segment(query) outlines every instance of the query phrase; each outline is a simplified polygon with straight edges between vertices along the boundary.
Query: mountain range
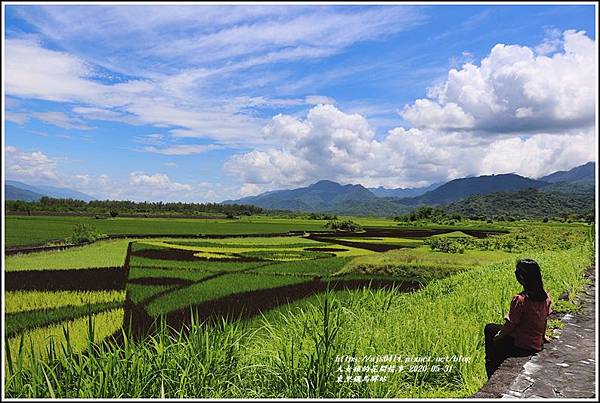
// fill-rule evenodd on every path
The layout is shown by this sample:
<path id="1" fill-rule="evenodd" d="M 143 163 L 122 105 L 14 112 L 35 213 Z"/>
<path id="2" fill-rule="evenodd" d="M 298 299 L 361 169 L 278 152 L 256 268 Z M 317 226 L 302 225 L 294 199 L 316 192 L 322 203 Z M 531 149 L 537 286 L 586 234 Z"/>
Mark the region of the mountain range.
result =
<path id="1" fill-rule="evenodd" d="M 381 186 L 376 188 L 366 188 L 374 194 L 379 197 L 394 197 L 399 198 L 412 197 L 416 197 L 433 190 L 444 184 L 443 182 L 437 182 L 425 187 L 407 188 L 395 188 L 389 189 Z"/>
<path id="2" fill-rule="evenodd" d="M 539 189 L 542 193 L 542 198 L 545 193 L 580 194 L 593 195 L 595 183 L 595 162 L 589 162 L 584 165 L 576 167 L 568 171 L 560 171 L 535 179 L 529 178 L 514 174 L 487 175 L 455 179 L 443 184 L 430 185 L 430 190 L 423 188 L 404 189 L 366 188 L 361 185 L 341 185 L 333 181 L 323 180 L 308 186 L 295 189 L 271 191 L 257 195 L 236 200 L 225 200 L 224 204 L 250 204 L 266 209 L 311 212 L 332 212 L 340 214 L 378 215 L 402 214 L 422 205 L 443 205 L 460 202 L 473 195 L 485 195 L 502 193 L 502 197 L 506 198 L 506 192 L 517 192 L 529 189 Z M 388 196 L 395 194 L 408 194 L 414 194 L 410 197 Z"/>
<path id="3" fill-rule="evenodd" d="M 308 186 L 294 189 L 277 190 L 235 200 L 225 200 L 222 204 L 249 204 L 266 209 L 305 212 L 317 212 L 356 215 L 370 215 L 385 216 L 403 214 L 423 205 L 439 206 L 452 204 L 453 211 L 473 211 L 473 205 L 480 204 L 491 205 L 496 202 L 507 207 L 511 204 L 506 201 L 513 196 L 523 197 L 531 194 L 523 191 L 538 189 L 539 193 L 532 193 L 540 206 L 564 200 L 561 204 L 569 203 L 576 209 L 594 199 L 595 193 L 595 162 L 589 162 L 567 171 L 558 171 L 536 179 L 529 178 L 514 174 L 487 175 L 454 179 L 446 183 L 436 183 L 426 187 L 386 189 L 382 187 L 376 188 L 367 188 L 359 184 L 342 185 L 329 180 L 322 180 Z M 22 182 L 7 180 L 5 184 L 5 200 L 20 200 L 35 201 L 44 196 L 77 199 L 86 201 L 95 200 L 92 196 L 71 189 L 40 185 L 29 185 Z M 571 198 L 566 199 L 560 195 L 567 195 Z"/>
<path id="4" fill-rule="evenodd" d="M 44 185 L 30 185 L 22 182 L 11 180 L 5 180 L 5 200 L 14 200 L 35 201 L 44 196 L 55 198 L 75 199 L 79 200 L 88 201 L 95 200 L 95 198 L 91 196 L 81 192 L 67 188 L 63 188 Z"/>

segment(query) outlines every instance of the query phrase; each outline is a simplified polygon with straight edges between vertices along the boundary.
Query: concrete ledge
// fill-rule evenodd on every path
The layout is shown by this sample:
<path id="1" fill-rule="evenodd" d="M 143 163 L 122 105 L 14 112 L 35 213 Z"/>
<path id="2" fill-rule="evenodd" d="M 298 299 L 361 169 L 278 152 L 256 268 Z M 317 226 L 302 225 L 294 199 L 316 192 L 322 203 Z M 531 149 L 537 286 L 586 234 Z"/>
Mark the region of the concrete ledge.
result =
<path id="1" fill-rule="evenodd" d="M 494 373 L 487 383 L 475 394 L 471 397 L 476 398 L 501 398 L 505 396 L 511 385 L 515 380 L 517 374 L 521 372 L 525 364 L 530 361 L 531 357 L 508 357 Z"/>

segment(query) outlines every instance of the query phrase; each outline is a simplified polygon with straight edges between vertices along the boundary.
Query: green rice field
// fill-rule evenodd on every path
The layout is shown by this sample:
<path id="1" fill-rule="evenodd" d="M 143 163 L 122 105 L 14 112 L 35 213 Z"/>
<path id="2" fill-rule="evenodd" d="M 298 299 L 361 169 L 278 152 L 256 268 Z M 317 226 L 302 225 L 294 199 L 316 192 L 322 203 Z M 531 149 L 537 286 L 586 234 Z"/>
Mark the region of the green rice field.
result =
<path id="1" fill-rule="evenodd" d="M 473 236 L 451 227 L 428 235 L 400 226 L 392 227 L 386 219 L 369 219 L 382 227 L 370 227 L 362 233 L 310 233 L 324 228 L 313 220 L 254 220 L 227 221 L 135 219 L 96 220 L 107 224 L 103 231 L 133 231 L 171 234 L 202 231 L 233 235 L 219 238 L 144 238 L 103 241 L 65 250 L 13 255 L 6 257 L 5 319 L 6 323 L 5 382 L 7 397 L 163 397 L 176 398 L 199 397 L 296 397 L 311 398 L 468 397 L 484 383 L 482 330 L 485 323 L 502 320 L 512 295 L 520 290 L 514 278 L 514 262 L 521 257 L 533 257 L 541 263 L 546 287 L 554 297 L 564 292 L 575 293 L 586 284 L 582 274 L 591 263 L 594 241 L 586 225 L 555 226 L 536 224 L 509 227 L 510 232 Z M 389 374 L 387 380 L 367 383 L 341 382 L 336 356 L 390 355 L 437 356 L 460 355 L 469 359 L 442 373 L 404 371 Z M 74 217 L 26 217 L 40 223 L 74 223 Z M 85 281 L 90 276 L 107 276 L 106 289 L 98 289 L 97 281 Z M 440 251 L 434 239 L 463 247 Z M 280 233 L 292 230 L 306 232 L 288 236 L 253 236 Z M 576 309 L 570 302 L 562 302 L 557 309 Z M 35 280 L 35 289 L 21 279 Z M 43 242 L 27 240 L 19 234 L 23 243 Z"/>

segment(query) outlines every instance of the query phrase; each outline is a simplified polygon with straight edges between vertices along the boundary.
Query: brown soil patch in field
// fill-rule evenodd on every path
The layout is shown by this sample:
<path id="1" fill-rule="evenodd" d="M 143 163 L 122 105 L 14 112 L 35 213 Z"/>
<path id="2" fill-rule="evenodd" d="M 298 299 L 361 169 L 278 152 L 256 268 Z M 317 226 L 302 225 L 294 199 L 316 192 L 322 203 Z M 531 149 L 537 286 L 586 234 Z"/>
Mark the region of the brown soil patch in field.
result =
<path id="1" fill-rule="evenodd" d="M 354 241 L 341 240 L 327 237 L 323 237 L 317 236 L 311 234 L 308 238 L 316 241 L 325 242 L 331 243 L 344 246 L 351 247 L 373 251 L 378 252 L 385 252 L 394 249 L 399 249 L 405 247 L 401 245 L 393 245 L 378 243 L 374 243 Z M 343 235 L 337 234 L 338 237 Z M 346 237 L 346 233 L 342 236 Z"/>
<path id="2" fill-rule="evenodd" d="M 322 252 L 344 252 L 349 250 L 347 249 L 339 248 L 319 247 L 310 247 L 302 249 L 305 251 Z"/>
<path id="3" fill-rule="evenodd" d="M 127 272 L 121 267 L 110 267 L 108 268 L 96 268 L 64 270 L 34 270 L 5 272 L 5 291 L 28 290 L 51 291 L 65 290 L 82 291 L 111 290 L 124 290 L 127 279 Z"/>
<path id="4" fill-rule="evenodd" d="M 226 258 L 194 256 L 197 253 L 203 253 L 199 250 L 191 250 L 172 248 L 166 248 L 162 249 L 144 249 L 133 252 L 130 254 L 134 256 L 158 260 L 189 261 L 200 261 L 223 262 L 258 262 L 264 260 L 255 257 L 243 256 L 239 254 L 229 254 L 222 252 L 209 252 L 220 255 L 234 256 Z"/>

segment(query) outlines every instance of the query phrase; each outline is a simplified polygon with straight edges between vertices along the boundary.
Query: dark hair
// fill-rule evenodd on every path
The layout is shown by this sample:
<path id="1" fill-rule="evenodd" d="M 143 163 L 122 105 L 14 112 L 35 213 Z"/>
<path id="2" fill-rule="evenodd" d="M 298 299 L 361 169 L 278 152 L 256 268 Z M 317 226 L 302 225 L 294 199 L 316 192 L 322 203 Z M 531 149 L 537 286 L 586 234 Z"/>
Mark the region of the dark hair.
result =
<path id="1" fill-rule="evenodd" d="M 524 286 L 524 290 L 527 297 L 537 301 L 544 301 L 548 296 L 544 288 L 539 264 L 535 260 L 529 259 L 521 259 L 517 262 L 515 273 L 519 282 Z"/>

